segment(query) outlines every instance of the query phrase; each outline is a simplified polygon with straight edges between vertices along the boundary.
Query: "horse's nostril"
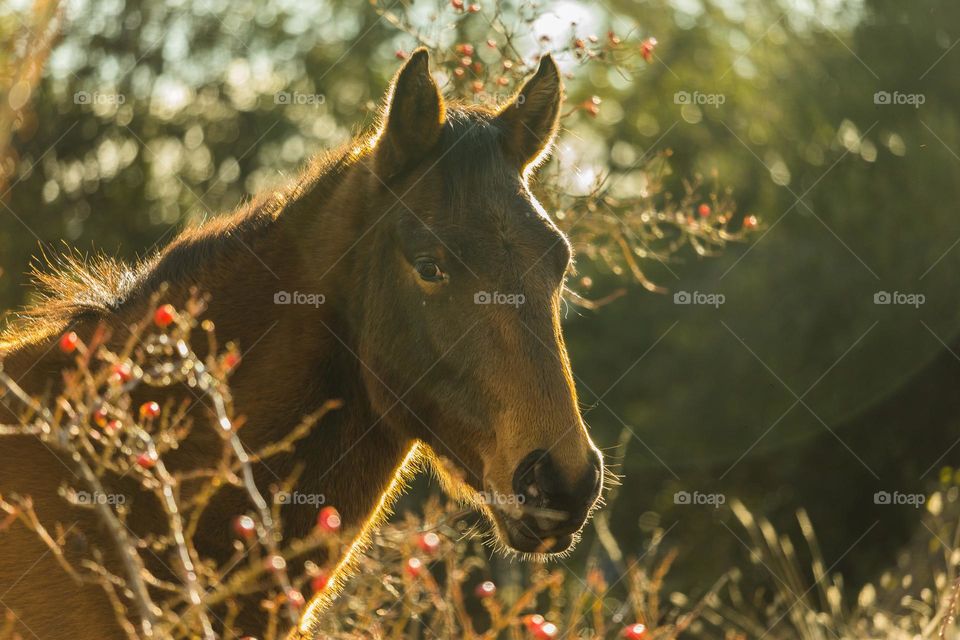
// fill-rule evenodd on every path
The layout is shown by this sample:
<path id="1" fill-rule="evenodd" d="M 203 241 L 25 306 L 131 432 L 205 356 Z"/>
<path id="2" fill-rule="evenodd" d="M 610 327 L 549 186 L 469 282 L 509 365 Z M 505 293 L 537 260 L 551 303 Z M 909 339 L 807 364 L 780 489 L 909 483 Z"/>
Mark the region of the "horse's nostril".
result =
<path id="1" fill-rule="evenodd" d="M 513 488 L 517 497 L 523 500 L 523 505 L 528 508 L 528 513 L 535 514 L 537 510 L 548 512 L 550 517 L 562 521 L 565 527 L 568 520 L 572 522 L 580 520 L 596 499 L 602 483 L 602 465 L 600 457 L 595 450 L 591 452 L 591 462 L 580 477 L 572 481 L 563 477 L 557 471 L 550 455 L 546 450 L 538 449 L 530 453 L 522 459 L 515 472 L 513 482 Z"/>
<path id="2" fill-rule="evenodd" d="M 534 469 L 534 477 L 536 485 L 547 501 L 563 493 L 563 488 L 560 483 L 561 480 L 555 471 L 548 455 L 544 454 L 535 464 Z"/>
<path id="3" fill-rule="evenodd" d="M 513 489 L 515 494 L 533 502 L 533 504 L 539 504 L 546 500 L 547 485 L 542 484 L 542 479 L 546 474 L 545 465 L 549 464 L 548 454 L 545 450 L 539 449 L 528 454 L 518 465 L 513 478 Z"/>

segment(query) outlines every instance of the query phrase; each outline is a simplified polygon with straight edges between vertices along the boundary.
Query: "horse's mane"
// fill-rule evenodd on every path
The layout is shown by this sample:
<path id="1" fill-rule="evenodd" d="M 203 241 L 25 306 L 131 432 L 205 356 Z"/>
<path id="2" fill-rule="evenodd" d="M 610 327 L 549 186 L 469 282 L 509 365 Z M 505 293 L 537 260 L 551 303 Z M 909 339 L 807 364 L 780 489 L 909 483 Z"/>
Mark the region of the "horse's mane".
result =
<path id="1" fill-rule="evenodd" d="M 346 168 L 370 151 L 378 134 L 359 133 L 351 141 L 339 148 L 321 154 L 301 173 L 281 187 L 268 190 L 243 204 L 230 215 L 216 216 L 196 226 L 184 229 L 174 241 L 151 255 L 131 263 L 100 253 L 88 255 L 69 248 L 63 253 L 41 252 L 41 256 L 31 265 L 30 278 L 35 295 L 28 306 L 11 315 L 6 327 L 0 328 L 0 351 L 59 332 L 76 319 L 86 316 L 101 316 L 115 311 L 145 283 L 176 278 L 179 274 L 197 267 L 200 260 L 212 252 L 233 245 L 240 236 L 246 240 L 270 227 L 290 201 L 308 190 L 320 197 L 336 184 Z M 456 172 L 448 182 L 457 190 L 485 171 L 478 161 L 491 157 L 496 140 L 472 124 L 489 122 L 497 111 L 487 106 L 450 102 L 442 144 L 451 148 L 450 161 L 443 164 Z M 374 129 L 380 129 L 382 117 Z"/>
<path id="2" fill-rule="evenodd" d="M 29 304 L 8 317 L 7 326 L 0 328 L 0 351 L 61 331 L 72 322 L 84 316 L 101 316 L 117 310 L 145 283 L 176 278 L 178 274 L 197 267 L 198 262 L 215 251 L 263 232 L 275 221 L 292 197 L 307 189 L 325 191 L 343 175 L 343 169 L 356 159 L 356 144 L 352 143 L 319 155 L 296 177 L 243 203 L 230 214 L 215 216 L 195 226 L 184 228 L 172 242 L 148 256 L 129 262 L 102 253 L 86 254 L 68 247 L 64 252 L 54 252 L 41 247 L 41 254 L 30 264 L 29 285 L 34 294 Z"/>
<path id="3" fill-rule="evenodd" d="M 6 349 L 58 330 L 76 318 L 87 315 L 100 314 L 116 308 L 127 296 L 143 272 L 149 269 L 150 260 L 139 261 L 132 265 L 105 254 L 85 255 L 69 248 L 65 253 L 49 254 L 45 251 L 31 266 L 29 276 L 35 295 L 30 305 L 11 315 L 8 325 L 0 331 L 0 349 Z"/>

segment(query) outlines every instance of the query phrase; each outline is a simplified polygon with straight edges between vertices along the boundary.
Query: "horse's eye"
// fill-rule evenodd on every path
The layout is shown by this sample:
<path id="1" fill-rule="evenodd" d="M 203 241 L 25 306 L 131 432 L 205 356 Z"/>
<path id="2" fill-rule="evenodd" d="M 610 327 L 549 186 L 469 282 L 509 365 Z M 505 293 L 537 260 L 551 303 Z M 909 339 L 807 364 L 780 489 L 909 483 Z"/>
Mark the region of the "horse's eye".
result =
<path id="1" fill-rule="evenodd" d="M 415 268 L 419 275 L 424 281 L 431 282 L 440 282 L 445 279 L 445 275 L 436 262 L 428 259 L 420 259 L 415 263 Z"/>

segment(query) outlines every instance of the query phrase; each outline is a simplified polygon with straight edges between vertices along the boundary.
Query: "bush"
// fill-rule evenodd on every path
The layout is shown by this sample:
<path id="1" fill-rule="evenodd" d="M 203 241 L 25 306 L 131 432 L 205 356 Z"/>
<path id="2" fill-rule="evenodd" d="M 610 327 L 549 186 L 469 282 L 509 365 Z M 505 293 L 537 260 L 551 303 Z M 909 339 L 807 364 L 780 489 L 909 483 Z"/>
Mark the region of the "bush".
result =
<path id="1" fill-rule="evenodd" d="M 436 497 L 427 502 L 421 515 L 408 514 L 373 533 L 366 548 L 350 547 L 357 532 L 342 532 L 334 504 L 320 508 L 316 528 L 306 539 L 283 539 L 280 494 L 295 491 L 296 475 L 266 488 L 253 481 L 252 465 L 295 446 L 338 403 L 332 400 L 281 441 L 251 452 L 241 442 L 242 420 L 232 414 L 228 379 L 240 356 L 231 344 L 219 349 L 211 322 L 201 320 L 205 301 L 196 295 L 184 309 L 156 308 L 137 325 L 120 351 L 107 349 L 104 329 L 86 345 L 68 332 L 58 346 L 75 356 L 75 366 L 63 372 L 63 391 L 54 398 L 31 398 L 2 370 L 0 380 L 10 399 L 24 406 L 21 424 L 0 426 L 0 436 L 33 435 L 67 456 L 78 470 L 78 485 L 61 487 L 62 498 L 77 508 L 93 510 L 110 535 L 105 539 L 62 528 L 46 529 L 28 496 L 0 496 L 0 531 L 23 525 L 36 533 L 73 579 L 101 585 L 113 604 L 117 619 L 130 638 L 231 638 L 240 603 L 255 597 L 267 622 L 265 638 L 282 638 L 297 622 L 309 637 L 355 638 L 446 637 L 484 638 L 563 637 L 599 638 L 760 637 L 942 638 L 954 630 L 957 595 L 958 488 L 948 473 L 928 502 L 928 547 L 898 561 L 899 570 L 862 589 L 852 610 L 840 579 L 822 560 L 809 518 L 797 514 L 812 560 L 812 571 L 804 571 L 792 542 L 738 503 L 731 505 L 747 534 L 751 562 L 763 568 L 767 584 L 754 589 L 737 569 L 721 576 L 695 600 L 681 593 L 666 594 L 665 580 L 678 552 L 663 548 L 668 530 L 654 528 L 641 545 L 629 544 L 636 557 L 627 557 L 607 529 L 605 512 L 594 521 L 598 543 L 580 567 L 530 563 L 522 575 L 497 584 L 470 514 Z M 247 491 L 252 508 L 234 518 L 235 555 L 223 564 L 204 556 L 194 542 L 201 516 L 215 494 L 229 485 Z M 170 471 L 163 459 L 193 429 L 212 429 L 221 439 L 224 454 L 218 467 Z M 116 478 L 134 478 L 141 491 L 154 495 L 168 522 L 164 535 L 140 538 L 124 525 L 133 508 L 144 508 L 142 500 L 130 504 L 115 486 Z M 180 386 L 190 390 L 181 405 L 132 402 L 132 393 Z M 206 400 L 209 420 L 197 425 L 184 418 L 186 408 L 197 396 Z M 88 541 L 81 560 L 68 560 L 67 547 L 76 536 Z M 153 557 L 172 569 L 176 579 L 154 573 Z M 10 616 L 0 639 L 17 638 Z M 120 553 L 119 570 L 103 560 Z M 203 338 L 205 358 L 190 344 Z"/>

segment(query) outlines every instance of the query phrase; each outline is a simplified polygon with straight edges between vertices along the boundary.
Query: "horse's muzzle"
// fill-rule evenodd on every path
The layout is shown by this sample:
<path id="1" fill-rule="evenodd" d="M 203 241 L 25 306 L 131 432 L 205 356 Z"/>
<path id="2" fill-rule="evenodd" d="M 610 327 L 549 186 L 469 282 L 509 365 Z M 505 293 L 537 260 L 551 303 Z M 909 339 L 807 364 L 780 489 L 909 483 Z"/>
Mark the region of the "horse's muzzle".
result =
<path id="1" fill-rule="evenodd" d="M 572 480 L 559 475 L 548 451 L 539 449 L 528 453 L 516 468 L 513 479 L 513 490 L 518 499 L 518 506 L 507 527 L 512 546 L 523 551 L 561 552 L 571 545 L 573 536 L 583 525 L 601 490 L 603 471 L 601 457 L 591 448 L 589 464 L 580 477 Z"/>

